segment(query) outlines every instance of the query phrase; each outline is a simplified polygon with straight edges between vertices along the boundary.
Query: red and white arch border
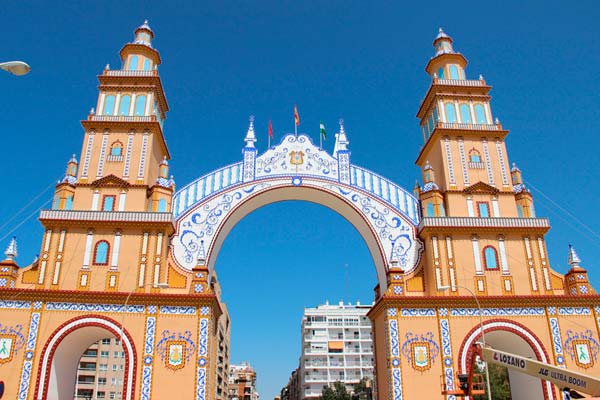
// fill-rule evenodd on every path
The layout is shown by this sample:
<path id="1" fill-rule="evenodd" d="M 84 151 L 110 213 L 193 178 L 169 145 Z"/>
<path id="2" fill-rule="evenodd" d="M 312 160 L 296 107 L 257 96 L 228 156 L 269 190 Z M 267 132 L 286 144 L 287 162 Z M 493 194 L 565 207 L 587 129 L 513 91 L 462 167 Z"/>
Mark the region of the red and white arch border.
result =
<path id="1" fill-rule="evenodd" d="M 534 352 L 538 360 L 542 362 L 549 363 L 549 357 L 540 339 L 531 331 L 523 325 L 514 321 L 499 319 L 493 319 L 483 322 L 483 329 L 486 334 L 495 331 L 507 331 L 515 334 L 527 342 Z M 459 351 L 460 369 L 461 373 L 467 373 L 467 367 L 470 360 L 470 353 L 472 346 L 481 336 L 481 327 L 477 324 L 466 336 L 462 343 Z M 551 383 L 547 381 L 541 381 L 544 398 L 546 400 L 557 400 Z"/>
<path id="2" fill-rule="evenodd" d="M 121 325 L 116 321 L 105 316 L 93 314 L 74 318 L 64 323 L 55 330 L 49 337 L 42 352 L 39 365 L 36 383 L 36 400 L 45 400 L 48 395 L 48 386 L 50 375 L 53 356 L 59 345 L 69 334 L 84 327 L 99 327 L 105 329 L 117 337 L 121 337 L 125 352 L 125 357 L 124 386 L 123 391 L 125 399 L 133 399 L 135 392 L 135 377 L 136 355 L 135 345 L 129 333 L 125 330 L 121 331 Z"/>

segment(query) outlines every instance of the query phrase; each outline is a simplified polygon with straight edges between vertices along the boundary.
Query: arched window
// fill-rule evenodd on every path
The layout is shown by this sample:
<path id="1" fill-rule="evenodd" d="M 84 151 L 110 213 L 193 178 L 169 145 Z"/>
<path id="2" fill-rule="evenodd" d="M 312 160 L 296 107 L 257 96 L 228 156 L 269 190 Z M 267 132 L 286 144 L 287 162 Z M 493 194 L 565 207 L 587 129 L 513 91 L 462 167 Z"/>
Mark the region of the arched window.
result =
<path id="1" fill-rule="evenodd" d="M 150 59 L 145 59 L 143 65 L 143 70 L 145 71 L 149 71 L 151 67 L 151 63 Z"/>
<path id="2" fill-rule="evenodd" d="M 135 55 L 130 58 L 129 66 L 129 70 L 137 70 L 138 60 L 138 56 L 135 56 Z"/>
<path id="3" fill-rule="evenodd" d="M 450 79 L 457 80 L 459 79 L 459 74 L 458 69 L 456 65 L 450 65 L 449 70 L 450 68 Z"/>
<path id="4" fill-rule="evenodd" d="M 129 95 L 125 95 L 121 97 L 121 100 L 119 110 L 119 115 L 129 115 L 129 111 L 131 102 L 131 96 Z"/>
<path id="5" fill-rule="evenodd" d="M 456 117 L 456 112 L 455 107 L 453 103 L 447 103 L 445 104 L 446 118 L 448 123 L 455 123 L 457 122 Z"/>
<path id="6" fill-rule="evenodd" d="M 65 205 L 65 210 L 71 210 L 73 205 L 73 196 L 68 196 L 70 197 L 67 197 Z"/>
<path id="7" fill-rule="evenodd" d="M 462 122 L 462 123 L 466 123 L 470 124 L 472 122 L 471 120 L 470 109 L 468 104 L 460 104 L 460 114 Z"/>
<path id="8" fill-rule="evenodd" d="M 426 216 L 430 217 L 434 217 L 435 216 L 434 207 L 433 203 L 427 203 L 426 208 Z"/>
<path id="9" fill-rule="evenodd" d="M 103 115 L 112 115 L 114 114 L 115 102 L 115 96 L 113 95 L 109 95 L 105 97 Z"/>
<path id="10" fill-rule="evenodd" d="M 444 79 L 444 70 L 443 68 L 439 68 L 438 71 L 438 76 L 440 79 Z"/>
<path id="11" fill-rule="evenodd" d="M 487 124 L 487 120 L 485 115 L 485 111 L 483 105 L 479 104 L 476 104 L 474 108 L 475 109 L 475 113 L 476 119 L 477 124 Z"/>
<path id="12" fill-rule="evenodd" d="M 142 116 L 145 115 L 146 96 L 144 95 L 140 95 L 136 97 L 134 115 L 138 116 Z"/>
<path id="13" fill-rule="evenodd" d="M 469 154 L 469 161 L 472 163 L 481 163 L 481 158 L 480 153 L 476 150 L 471 150 L 471 152 Z"/>
<path id="14" fill-rule="evenodd" d="M 160 212 L 166 212 L 166 200 L 164 199 L 160 199 L 158 202 L 158 207 L 157 211 Z"/>
<path id="15" fill-rule="evenodd" d="M 497 252 L 495 248 L 491 246 L 486 246 L 483 250 L 484 261 L 485 265 L 484 263 L 486 269 L 498 269 L 498 257 Z"/>
<path id="16" fill-rule="evenodd" d="M 109 245 L 107 241 L 102 240 L 97 243 L 94 250 L 94 257 L 93 257 L 95 265 L 107 265 L 108 263 L 109 249 Z"/>
<path id="17" fill-rule="evenodd" d="M 120 141 L 116 141 L 111 145 L 110 154 L 112 156 L 121 156 L 122 154 L 123 145 L 122 144 Z"/>

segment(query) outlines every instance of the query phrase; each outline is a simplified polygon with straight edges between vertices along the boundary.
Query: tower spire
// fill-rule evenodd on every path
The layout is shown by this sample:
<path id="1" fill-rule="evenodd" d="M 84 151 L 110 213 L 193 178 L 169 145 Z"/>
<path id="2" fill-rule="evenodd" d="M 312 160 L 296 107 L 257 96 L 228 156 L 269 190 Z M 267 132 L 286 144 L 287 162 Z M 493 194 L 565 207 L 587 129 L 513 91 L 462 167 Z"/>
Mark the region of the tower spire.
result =
<path id="1" fill-rule="evenodd" d="M 254 129 L 254 117 L 252 114 L 249 118 L 249 126 L 245 137 L 246 147 L 251 148 L 255 148 L 254 143 L 257 141 Z"/>
<path id="2" fill-rule="evenodd" d="M 11 261 L 15 259 L 18 255 L 17 244 L 16 237 L 13 237 L 10 242 L 4 253 L 6 257 L 6 260 L 10 260 Z"/>
<path id="3" fill-rule="evenodd" d="M 339 120 L 340 129 L 339 127 L 339 132 L 335 134 L 335 138 L 334 153 L 333 151 L 334 157 L 337 157 L 339 151 L 344 151 L 348 150 L 346 146 L 350 143 L 346 135 L 344 125 L 344 121 L 341 117 Z"/>
<path id="4" fill-rule="evenodd" d="M 570 244 L 569 243 L 568 260 L 568 265 L 569 263 L 572 269 L 581 268 L 579 265 L 581 262 L 580 258 L 578 256 L 575 251 L 574 247 Z"/>

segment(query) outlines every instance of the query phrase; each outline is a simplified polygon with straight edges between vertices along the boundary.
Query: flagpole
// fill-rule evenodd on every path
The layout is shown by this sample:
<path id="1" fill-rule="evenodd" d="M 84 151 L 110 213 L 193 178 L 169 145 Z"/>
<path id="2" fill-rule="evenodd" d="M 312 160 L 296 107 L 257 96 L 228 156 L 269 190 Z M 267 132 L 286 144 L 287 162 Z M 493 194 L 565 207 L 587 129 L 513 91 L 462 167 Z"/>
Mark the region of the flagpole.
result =
<path id="1" fill-rule="evenodd" d="M 322 134 L 320 130 L 319 131 L 320 144 L 319 149 L 322 150 Z"/>

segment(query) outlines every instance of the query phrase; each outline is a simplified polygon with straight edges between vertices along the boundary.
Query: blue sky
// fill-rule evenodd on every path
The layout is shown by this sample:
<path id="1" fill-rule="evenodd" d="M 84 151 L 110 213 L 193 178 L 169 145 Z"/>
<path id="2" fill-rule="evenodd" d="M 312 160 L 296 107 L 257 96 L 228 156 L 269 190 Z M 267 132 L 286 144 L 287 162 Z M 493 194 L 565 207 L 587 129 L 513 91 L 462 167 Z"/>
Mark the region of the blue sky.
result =
<path id="1" fill-rule="evenodd" d="M 318 121 L 323 120 L 332 138 L 338 118 L 345 118 L 354 163 L 376 171 L 410 190 L 420 173 L 413 163 L 423 142 L 415 114 L 430 81 L 423 68 L 433 53 L 431 43 L 440 25 L 455 39 L 455 48 L 468 58 L 467 76 L 475 80 L 481 73 L 493 87 L 492 111 L 511 132 L 507 140 L 510 161 L 518 164 L 535 197 L 538 215 L 550 217 L 553 228 L 547 238 L 551 264 L 557 271 L 566 272 L 567 244 L 574 244 L 597 289 L 600 285 L 597 261 L 600 257 L 600 217 L 592 204 L 600 194 L 597 135 L 600 131 L 600 51 L 600 6 L 595 1 L 444 2 L 280 1 L 204 3 L 147 1 L 142 4 L 108 0 L 101 3 L 24 1 L 4 0 L 0 28 L 1 60 L 22 59 L 32 65 L 32 72 L 23 78 L 0 73 L 0 126 L 4 142 L 3 164 L 5 188 L 0 205 L 0 246 L 5 247 L 13 233 L 19 237 L 19 264 L 28 264 L 39 250 L 42 230 L 35 217 L 37 208 L 50 201 L 51 189 L 24 208 L 62 175 L 71 153 L 80 154 L 83 131 L 79 122 L 97 102 L 97 76 L 107 62 L 117 69 L 119 48 L 132 39 L 132 30 L 147 18 L 156 35 L 154 43 L 164 60 L 160 70 L 170 109 L 164 131 L 172 156 L 171 169 L 180 187 L 217 167 L 239 161 L 249 114 L 255 115 L 259 150 L 266 148 L 267 120 L 272 119 L 276 138 L 293 130 L 293 105 L 297 103 L 302 121 L 300 129 L 318 139 Z M 248 361 L 257 368 L 260 393 L 269 400 L 285 384 L 300 355 L 299 328 L 303 307 L 330 301 L 370 302 L 376 279 L 371 257 L 356 230 L 339 215 L 312 203 L 275 203 L 245 217 L 227 237 L 216 265 L 233 321 L 232 362 Z M 331 151 L 331 139 L 324 146 Z"/>

